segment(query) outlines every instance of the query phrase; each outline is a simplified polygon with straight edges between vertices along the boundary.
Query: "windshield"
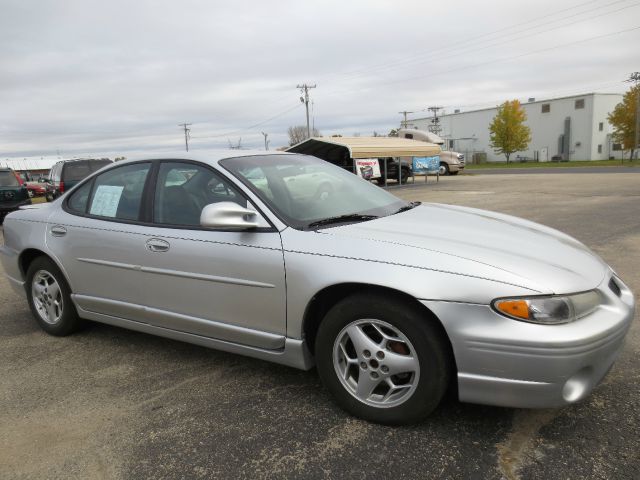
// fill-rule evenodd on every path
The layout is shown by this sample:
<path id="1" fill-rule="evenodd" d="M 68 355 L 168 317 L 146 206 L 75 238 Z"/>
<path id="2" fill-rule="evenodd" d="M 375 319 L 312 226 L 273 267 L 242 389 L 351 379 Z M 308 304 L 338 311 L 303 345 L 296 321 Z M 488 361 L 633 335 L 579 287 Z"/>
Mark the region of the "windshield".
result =
<path id="1" fill-rule="evenodd" d="M 260 155 L 225 159 L 219 163 L 246 185 L 268 205 L 287 224 L 298 229 L 311 228 L 319 222 L 330 218 L 348 216 L 341 220 L 352 222 L 390 215 L 408 204 L 395 196 L 346 170 L 312 156 L 300 155 Z"/>
<path id="2" fill-rule="evenodd" d="M 19 186 L 19 183 L 15 175 L 12 171 L 0 171 L 0 186 L 4 186 L 15 187 Z"/>

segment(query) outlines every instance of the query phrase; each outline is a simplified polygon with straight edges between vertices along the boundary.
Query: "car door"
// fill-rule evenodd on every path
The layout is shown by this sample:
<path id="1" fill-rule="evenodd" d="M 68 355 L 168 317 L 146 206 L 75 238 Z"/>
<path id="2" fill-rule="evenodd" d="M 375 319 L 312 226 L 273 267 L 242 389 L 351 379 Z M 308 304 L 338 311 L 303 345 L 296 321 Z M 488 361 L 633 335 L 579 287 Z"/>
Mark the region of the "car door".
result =
<path id="1" fill-rule="evenodd" d="M 74 300 L 79 308 L 94 313 L 138 321 L 146 321 L 143 308 L 145 288 L 143 275 L 140 270 L 140 252 L 134 247 L 145 241 L 145 228 L 140 222 L 144 187 L 151 168 L 151 162 L 126 164 L 109 170 L 86 182 L 72 193 L 68 199 L 63 200 L 63 209 L 55 209 L 49 219 L 46 235 L 46 245 L 63 267 L 69 280 Z"/>
<path id="2" fill-rule="evenodd" d="M 200 213 L 205 205 L 224 201 L 237 203 L 245 207 L 253 208 L 241 191 L 210 166 L 191 162 L 165 161 L 158 166 L 152 205 L 152 226 L 147 229 L 145 238 L 136 238 L 133 249 L 140 258 L 142 269 L 148 321 L 156 326 L 261 348 L 275 349 L 283 347 L 286 329 L 286 297 L 284 263 L 280 234 L 265 220 L 260 217 L 262 227 L 252 231 L 217 231 L 200 228 Z"/>

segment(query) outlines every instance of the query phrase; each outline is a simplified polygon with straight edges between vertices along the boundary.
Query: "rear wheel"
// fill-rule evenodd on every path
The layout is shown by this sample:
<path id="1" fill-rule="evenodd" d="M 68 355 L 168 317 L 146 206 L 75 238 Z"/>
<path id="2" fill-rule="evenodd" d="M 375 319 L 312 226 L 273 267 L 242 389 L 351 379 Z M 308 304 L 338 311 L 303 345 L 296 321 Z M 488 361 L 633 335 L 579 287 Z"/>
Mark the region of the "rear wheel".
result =
<path id="1" fill-rule="evenodd" d="M 60 336 L 69 335 L 79 328 L 81 321 L 70 298 L 70 289 L 64 277 L 58 268 L 48 257 L 38 257 L 30 264 L 27 273 L 26 291 L 29 305 L 33 315 L 42 329 L 51 335 Z"/>
<path id="2" fill-rule="evenodd" d="M 353 414 L 367 420 L 384 424 L 405 424 L 420 421 L 435 409 L 446 391 L 451 370 L 447 343 L 440 332 L 422 312 L 400 300 L 383 298 L 369 294 L 356 294 L 338 303 L 327 314 L 320 327 L 316 340 L 315 349 L 318 372 L 325 386 L 334 396 L 341 407 Z"/>

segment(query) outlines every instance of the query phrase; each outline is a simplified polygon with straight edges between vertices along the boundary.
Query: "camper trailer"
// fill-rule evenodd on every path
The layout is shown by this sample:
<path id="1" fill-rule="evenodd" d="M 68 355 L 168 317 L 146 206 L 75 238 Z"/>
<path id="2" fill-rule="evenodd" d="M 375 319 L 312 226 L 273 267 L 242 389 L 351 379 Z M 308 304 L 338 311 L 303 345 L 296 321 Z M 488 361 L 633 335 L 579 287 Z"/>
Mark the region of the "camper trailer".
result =
<path id="1" fill-rule="evenodd" d="M 465 165 L 465 159 L 463 154 L 456 152 L 443 150 L 440 154 L 440 175 L 456 175 L 464 169 Z M 398 137 L 412 139 L 425 142 L 438 144 L 442 147 L 445 142 L 441 137 L 431 132 L 415 129 L 407 129 L 403 128 L 398 130 Z"/>

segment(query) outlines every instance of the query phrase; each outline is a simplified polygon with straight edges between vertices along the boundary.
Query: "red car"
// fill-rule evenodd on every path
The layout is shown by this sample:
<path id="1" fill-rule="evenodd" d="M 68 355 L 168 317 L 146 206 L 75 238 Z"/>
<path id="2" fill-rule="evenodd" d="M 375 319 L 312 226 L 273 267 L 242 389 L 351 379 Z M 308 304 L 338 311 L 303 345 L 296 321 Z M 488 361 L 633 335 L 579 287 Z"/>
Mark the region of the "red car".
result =
<path id="1" fill-rule="evenodd" d="M 38 182 L 26 182 L 26 185 L 29 197 L 44 196 L 46 192 L 45 188 L 46 184 Z"/>

